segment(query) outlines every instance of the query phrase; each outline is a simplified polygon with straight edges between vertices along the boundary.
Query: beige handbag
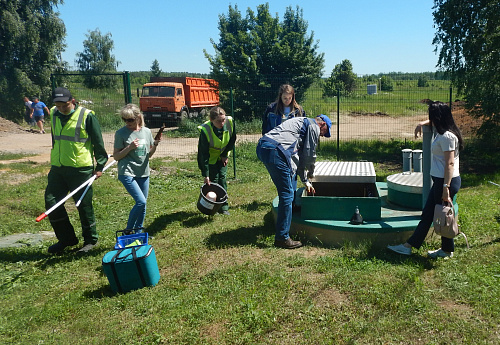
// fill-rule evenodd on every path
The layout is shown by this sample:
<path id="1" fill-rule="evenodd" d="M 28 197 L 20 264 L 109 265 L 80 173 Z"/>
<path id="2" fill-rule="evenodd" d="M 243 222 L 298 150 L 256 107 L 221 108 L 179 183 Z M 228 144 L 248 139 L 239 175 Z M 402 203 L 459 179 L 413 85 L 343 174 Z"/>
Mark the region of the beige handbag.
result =
<path id="1" fill-rule="evenodd" d="M 435 205 L 433 221 L 434 226 L 434 230 L 437 235 L 448 238 L 452 238 L 456 237 L 459 233 L 458 225 L 455 214 L 453 206 L 449 206 L 444 204 Z"/>
<path id="2" fill-rule="evenodd" d="M 453 206 L 449 206 L 447 202 L 442 204 L 437 204 L 435 205 L 433 221 L 434 228 L 434 232 L 438 235 L 447 238 L 453 239 L 460 234 L 464 236 L 468 249 L 469 247 L 468 239 L 465 234 L 459 230 L 455 212 Z"/>

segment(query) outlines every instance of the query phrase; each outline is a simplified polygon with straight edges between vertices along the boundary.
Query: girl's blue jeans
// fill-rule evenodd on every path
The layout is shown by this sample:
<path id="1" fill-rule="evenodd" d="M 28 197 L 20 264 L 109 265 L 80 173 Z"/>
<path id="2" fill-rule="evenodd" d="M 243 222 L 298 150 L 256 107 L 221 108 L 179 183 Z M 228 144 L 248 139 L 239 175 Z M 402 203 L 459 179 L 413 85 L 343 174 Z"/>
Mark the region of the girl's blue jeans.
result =
<path id="1" fill-rule="evenodd" d="M 135 201 L 135 204 L 132 208 L 130 212 L 127 224 L 127 229 L 142 228 L 145 220 L 147 199 L 149 190 L 149 177 L 136 177 L 124 175 L 119 175 L 118 178 L 122 183 L 126 189 L 128 193 L 132 196 Z"/>

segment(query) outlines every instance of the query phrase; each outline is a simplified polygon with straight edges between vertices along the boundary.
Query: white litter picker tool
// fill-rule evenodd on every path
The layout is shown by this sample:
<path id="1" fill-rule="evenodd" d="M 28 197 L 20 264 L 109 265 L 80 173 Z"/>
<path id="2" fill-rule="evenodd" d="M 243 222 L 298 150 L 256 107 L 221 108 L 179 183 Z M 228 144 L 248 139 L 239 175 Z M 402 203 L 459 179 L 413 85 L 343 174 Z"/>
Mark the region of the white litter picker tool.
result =
<path id="1" fill-rule="evenodd" d="M 96 175 L 93 175 L 93 176 L 82 184 L 53 206 L 49 209 L 36 218 L 36 222 L 40 222 L 41 220 L 45 218 L 54 210 L 75 194 L 80 190 L 85 187 L 87 187 L 86 188 L 79 200 L 77 201 L 76 206 L 78 207 L 82 200 L 85 194 L 88 190 L 90 186 L 94 181 L 96 179 Z M 116 160 L 113 160 L 113 161 L 104 167 L 102 171 L 103 172 L 111 166 L 116 163 Z"/>

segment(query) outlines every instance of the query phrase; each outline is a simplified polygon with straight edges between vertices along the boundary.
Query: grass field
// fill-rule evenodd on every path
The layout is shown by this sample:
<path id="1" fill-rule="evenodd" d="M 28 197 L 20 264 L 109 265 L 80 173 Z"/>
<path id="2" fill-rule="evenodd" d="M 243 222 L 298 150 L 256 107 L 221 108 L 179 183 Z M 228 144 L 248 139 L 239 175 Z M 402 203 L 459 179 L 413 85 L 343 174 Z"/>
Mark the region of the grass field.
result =
<path id="1" fill-rule="evenodd" d="M 489 182 L 500 182 L 499 168 L 485 161 L 482 166 L 468 167 L 462 171 L 464 184 L 458 196 L 461 229 L 468 234 L 471 247 L 468 251 L 463 240 L 457 240 L 455 256 L 452 260 L 430 260 L 424 253 L 440 245 L 435 235 L 410 257 L 403 257 L 364 244 L 330 248 L 310 245 L 291 251 L 273 248 L 274 232 L 270 205 L 276 191 L 264 167 L 255 157 L 255 145 L 245 144 L 238 147 L 238 179 L 231 179 L 228 187 L 231 216 L 206 217 L 197 211 L 196 203 L 202 181 L 195 162 L 154 158 L 151 164 L 153 170 L 146 225 L 156 252 L 161 278 L 158 285 L 124 294 L 113 294 L 101 268 L 102 256 L 114 246 L 115 231 L 123 229 L 133 202 L 113 172 L 108 172 L 94 184 L 94 201 L 101 243 L 96 251 L 84 257 L 69 253 L 59 256 L 47 255 L 47 249 L 52 240 L 37 246 L 0 250 L 0 344 L 450 344 L 498 344 L 500 340 L 500 209 L 500 188 Z M 26 183 L 0 185 L 0 234 L 51 231 L 48 219 L 36 224 L 34 219 L 44 211 L 43 196 L 49 166 L 44 164 L 17 163 L 0 166 L 10 174 L 22 174 L 34 176 Z M 342 155 L 351 160 L 366 159 L 374 162 L 378 181 L 401 169 L 399 142 L 344 145 Z M 323 144 L 318 153 L 318 160 L 331 160 L 335 155 L 335 148 Z M 71 220 L 79 230 L 78 216 L 73 203 L 67 202 Z M 471 149 L 461 156 L 465 163 L 469 154 L 479 152 Z"/>

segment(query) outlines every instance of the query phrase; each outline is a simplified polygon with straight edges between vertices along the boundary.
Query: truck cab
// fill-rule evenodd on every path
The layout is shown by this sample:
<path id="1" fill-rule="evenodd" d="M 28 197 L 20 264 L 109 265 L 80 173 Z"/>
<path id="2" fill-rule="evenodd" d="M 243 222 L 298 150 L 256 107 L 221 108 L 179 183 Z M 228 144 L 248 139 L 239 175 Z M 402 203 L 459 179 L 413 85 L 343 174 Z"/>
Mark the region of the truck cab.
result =
<path id="1" fill-rule="evenodd" d="M 140 99 L 140 108 L 144 115 L 146 125 L 157 124 L 161 125 L 161 121 L 176 120 L 181 116 L 182 110 L 186 106 L 182 83 L 160 82 L 151 82 L 143 85 L 142 93 Z"/>

